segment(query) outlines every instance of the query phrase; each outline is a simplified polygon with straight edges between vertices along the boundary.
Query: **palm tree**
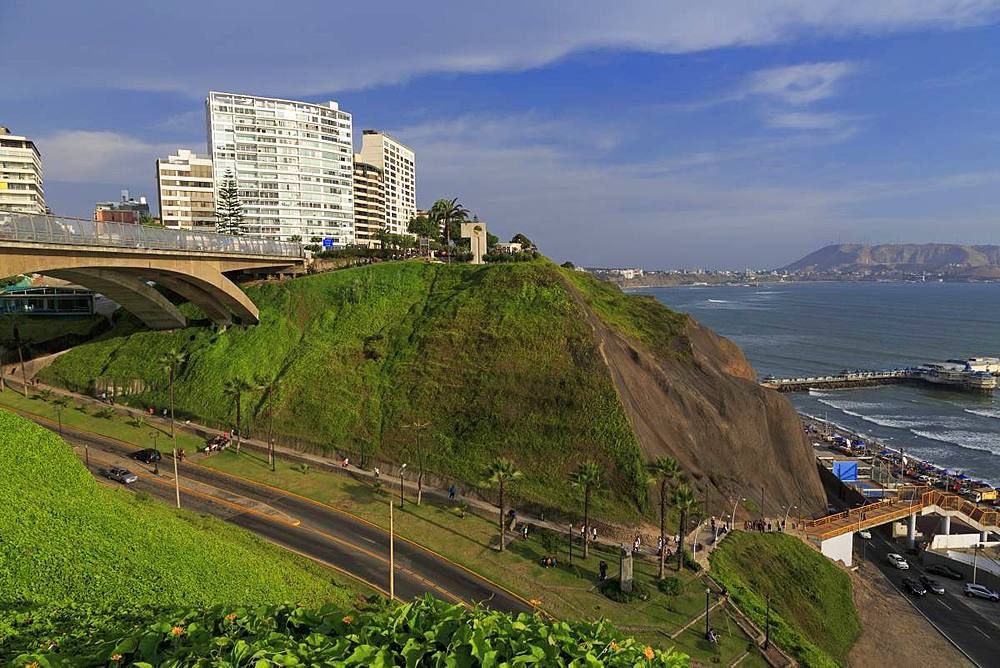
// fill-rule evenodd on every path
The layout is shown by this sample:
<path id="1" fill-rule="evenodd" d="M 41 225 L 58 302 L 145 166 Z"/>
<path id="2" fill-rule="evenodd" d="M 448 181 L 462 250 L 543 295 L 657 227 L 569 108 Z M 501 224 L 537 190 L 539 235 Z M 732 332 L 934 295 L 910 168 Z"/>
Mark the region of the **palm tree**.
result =
<path id="1" fill-rule="evenodd" d="M 499 518 L 500 540 L 500 551 L 504 551 L 505 543 L 504 521 L 505 515 L 505 490 L 507 486 L 523 477 L 523 473 L 517 469 L 511 460 L 502 457 L 494 459 L 484 472 L 484 485 L 498 488 L 499 494 Z"/>
<path id="2" fill-rule="evenodd" d="M 583 557 L 587 559 L 589 552 L 589 517 L 591 493 L 600 488 L 602 482 L 600 469 L 597 464 L 591 461 L 586 461 L 579 464 L 577 468 L 570 476 L 571 484 L 575 487 L 583 491 L 584 499 L 584 548 Z"/>
<path id="3" fill-rule="evenodd" d="M 235 409 L 237 440 L 236 445 L 236 453 L 239 454 L 243 430 L 242 429 L 242 395 L 250 391 L 254 388 L 247 380 L 238 377 L 229 380 L 224 384 L 223 391 L 226 396 L 234 400 Z"/>
<path id="4" fill-rule="evenodd" d="M 665 539 L 666 531 L 666 507 L 668 499 L 667 492 L 681 478 L 682 473 L 675 459 L 668 457 L 659 457 L 653 462 L 647 465 L 647 470 L 654 480 L 659 482 L 660 486 L 659 500 L 660 504 L 660 542 L 661 548 L 660 553 L 658 578 L 663 580 L 665 569 L 666 545 Z"/>
<path id="5" fill-rule="evenodd" d="M 187 356 L 185 352 L 173 348 L 168 351 L 159 357 L 158 362 L 162 369 L 166 371 L 168 375 L 170 414 L 170 431 L 172 442 L 175 438 L 174 411 L 174 382 L 176 375 L 176 370 L 186 362 Z"/>
<path id="6" fill-rule="evenodd" d="M 688 513 L 698 504 L 694 493 L 687 484 L 682 484 L 675 490 L 674 497 L 674 504 L 678 509 L 680 514 L 679 521 L 678 548 L 677 555 L 678 559 L 677 568 L 678 572 L 682 570 L 683 558 L 684 536 L 686 522 Z"/>
<path id="7" fill-rule="evenodd" d="M 458 203 L 457 197 L 450 200 L 446 199 L 440 199 L 435 202 L 430 211 L 431 217 L 439 224 L 443 225 L 444 231 L 445 246 L 448 251 L 448 258 L 449 264 L 451 255 L 450 248 L 450 226 L 452 222 L 460 222 L 464 220 L 468 217 L 468 212 L 462 204 Z"/>
<path id="8" fill-rule="evenodd" d="M 254 383 L 256 387 L 265 392 L 265 405 L 268 422 L 267 433 L 267 437 L 269 464 L 272 472 L 275 472 L 275 464 L 273 434 L 273 397 L 280 385 L 280 380 L 278 376 L 259 375 L 255 377 Z"/>

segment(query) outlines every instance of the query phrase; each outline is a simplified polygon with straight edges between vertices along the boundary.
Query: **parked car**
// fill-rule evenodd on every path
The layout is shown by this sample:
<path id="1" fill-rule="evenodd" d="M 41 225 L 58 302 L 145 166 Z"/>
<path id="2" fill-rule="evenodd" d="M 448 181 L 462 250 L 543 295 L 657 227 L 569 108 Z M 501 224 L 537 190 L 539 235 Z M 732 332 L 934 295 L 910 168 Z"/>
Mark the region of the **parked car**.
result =
<path id="1" fill-rule="evenodd" d="M 902 581 L 903 589 L 916 596 L 923 596 L 927 593 L 927 589 L 919 582 L 910 578 L 904 578 Z"/>
<path id="2" fill-rule="evenodd" d="M 988 599 L 995 602 L 1000 601 L 1000 594 L 980 584 L 966 583 L 964 590 L 965 595 L 971 597 L 976 597 Z"/>
<path id="3" fill-rule="evenodd" d="M 925 570 L 929 573 L 946 577 L 956 580 L 961 580 L 963 576 L 960 572 L 945 564 L 936 563 L 928 566 Z"/>
<path id="4" fill-rule="evenodd" d="M 150 448 L 141 450 L 133 454 L 133 457 L 137 460 L 148 464 L 161 461 L 162 457 L 160 451 Z"/>
<path id="5" fill-rule="evenodd" d="M 107 478 L 127 485 L 134 483 L 138 480 L 138 476 L 126 469 L 121 467 L 113 467 L 109 469 L 102 470 L 102 474 Z"/>
<path id="6" fill-rule="evenodd" d="M 909 566 L 904 557 L 899 554 L 895 553 L 888 553 L 887 558 L 889 564 L 898 569 L 903 570 L 908 570 Z"/>
<path id="7" fill-rule="evenodd" d="M 936 594 L 942 595 L 945 594 L 945 589 L 940 583 L 926 575 L 921 575 L 919 578 L 919 582 L 923 585 L 930 591 Z"/>

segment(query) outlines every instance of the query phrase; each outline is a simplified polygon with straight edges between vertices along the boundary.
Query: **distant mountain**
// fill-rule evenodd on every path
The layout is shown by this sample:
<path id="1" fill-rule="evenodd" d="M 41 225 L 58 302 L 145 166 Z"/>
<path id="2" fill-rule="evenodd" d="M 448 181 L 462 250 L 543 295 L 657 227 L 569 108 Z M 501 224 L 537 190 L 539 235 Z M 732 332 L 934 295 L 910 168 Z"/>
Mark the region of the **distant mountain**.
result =
<path id="1" fill-rule="evenodd" d="M 1000 245 L 918 244 L 841 244 L 824 247 L 783 268 L 790 272 L 812 274 L 899 274 L 924 272 L 956 277 L 985 278 L 1000 276 Z"/>

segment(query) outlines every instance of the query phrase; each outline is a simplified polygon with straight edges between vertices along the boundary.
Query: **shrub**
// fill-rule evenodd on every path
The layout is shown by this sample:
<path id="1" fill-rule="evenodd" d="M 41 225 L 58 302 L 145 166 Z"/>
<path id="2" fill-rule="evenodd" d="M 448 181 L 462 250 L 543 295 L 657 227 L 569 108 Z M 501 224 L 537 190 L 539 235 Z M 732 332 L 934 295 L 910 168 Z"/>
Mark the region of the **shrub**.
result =
<path id="1" fill-rule="evenodd" d="M 643 585 L 637 580 L 633 580 L 632 592 L 622 592 L 620 588 L 620 580 L 616 578 L 614 579 L 607 579 L 600 584 L 600 591 L 610 599 L 620 603 L 631 603 L 645 601 L 649 599 L 650 593 L 647 587 Z"/>
<path id="2" fill-rule="evenodd" d="M 682 589 L 680 580 L 675 575 L 664 579 L 658 582 L 658 589 L 663 593 L 672 596 L 680 595 Z"/>

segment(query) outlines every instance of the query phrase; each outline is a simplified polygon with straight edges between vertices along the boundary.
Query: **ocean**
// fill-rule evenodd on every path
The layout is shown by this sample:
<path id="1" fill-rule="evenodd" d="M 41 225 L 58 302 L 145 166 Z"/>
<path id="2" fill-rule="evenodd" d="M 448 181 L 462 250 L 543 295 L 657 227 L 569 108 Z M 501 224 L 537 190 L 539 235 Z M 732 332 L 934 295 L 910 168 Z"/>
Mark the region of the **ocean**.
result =
<path id="1" fill-rule="evenodd" d="M 633 292 L 650 294 L 673 309 L 687 313 L 739 345 L 760 376 L 825 375 L 847 369 L 879 369 L 911 366 L 926 362 L 973 356 L 1000 356 L 1000 285 L 953 283 L 798 283 L 748 287 L 644 288 Z M 948 468 L 1000 485 L 1000 391 L 986 396 L 929 387 L 889 386 L 785 395 L 800 412 L 826 418 L 843 427 L 874 437 L 886 444 Z"/>

